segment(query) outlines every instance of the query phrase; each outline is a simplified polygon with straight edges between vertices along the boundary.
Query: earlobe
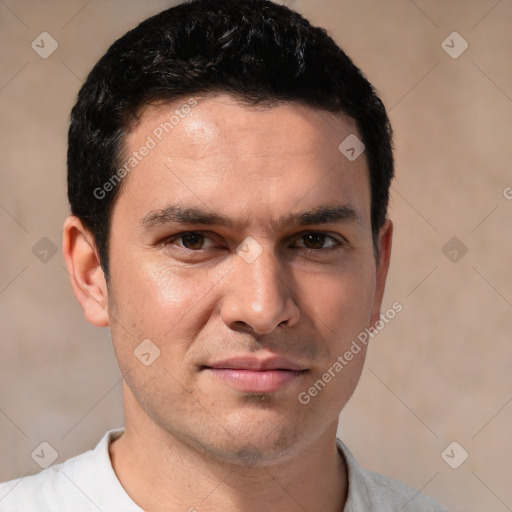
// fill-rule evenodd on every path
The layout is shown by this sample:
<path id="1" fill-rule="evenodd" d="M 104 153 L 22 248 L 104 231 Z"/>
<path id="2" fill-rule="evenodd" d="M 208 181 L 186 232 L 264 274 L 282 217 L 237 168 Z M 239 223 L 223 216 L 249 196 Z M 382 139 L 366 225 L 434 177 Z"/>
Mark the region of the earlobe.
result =
<path id="1" fill-rule="evenodd" d="M 379 239 L 378 243 L 379 251 L 379 256 L 376 269 L 376 284 L 374 300 L 374 304 L 371 321 L 371 325 L 374 325 L 380 318 L 380 313 L 390 261 L 391 253 L 393 229 L 392 221 L 388 219 L 381 228 L 379 232 Z"/>
<path id="2" fill-rule="evenodd" d="M 109 325 L 108 304 L 108 297 L 105 277 L 101 266 L 94 239 L 90 232 L 77 217 L 71 216 L 65 222 L 63 232 L 63 254 L 74 293 L 82 308 L 86 319 L 93 325 L 99 327 L 105 327 Z"/>

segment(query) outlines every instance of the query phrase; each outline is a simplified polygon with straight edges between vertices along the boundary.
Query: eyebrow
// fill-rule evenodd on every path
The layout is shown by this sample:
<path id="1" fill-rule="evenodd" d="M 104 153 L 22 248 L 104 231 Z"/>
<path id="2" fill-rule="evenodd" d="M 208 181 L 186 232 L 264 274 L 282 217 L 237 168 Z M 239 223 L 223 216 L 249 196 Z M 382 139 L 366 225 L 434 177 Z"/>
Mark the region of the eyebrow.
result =
<path id="1" fill-rule="evenodd" d="M 297 213 L 292 213 L 285 216 L 280 219 L 279 224 L 297 226 L 315 225 L 339 222 L 356 221 L 361 219 L 361 217 L 357 211 L 351 207 L 346 205 L 329 205 L 315 208 L 315 209 Z"/>
<path id="2" fill-rule="evenodd" d="M 213 225 L 227 227 L 232 227 L 234 223 L 231 219 L 224 215 L 205 210 L 195 207 L 185 207 L 178 205 L 171 205 L 163 209 L 150 212 L 140 220 L 140 224 L 143 229 L 149 230 L 172 223 L 183 224 L 190 224 Z M 279 226 L 301 226 L 325 224 L 339 222 L 357 221 L 362 218 L 357 211 L 351 207 L 346 205 L 327 205 L 301 212 L 288 214 L 279 218 L 278 223 Z"/>

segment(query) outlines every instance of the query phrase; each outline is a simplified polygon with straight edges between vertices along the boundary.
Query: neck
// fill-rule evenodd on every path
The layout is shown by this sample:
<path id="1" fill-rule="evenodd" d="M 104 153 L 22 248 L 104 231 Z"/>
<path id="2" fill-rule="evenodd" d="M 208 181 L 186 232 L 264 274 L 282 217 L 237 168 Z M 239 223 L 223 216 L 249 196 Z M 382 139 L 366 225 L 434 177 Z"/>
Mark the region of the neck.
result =
<path id="1" fill-rule="evenodd" d="M 333 423 L 319 438 L 305 448 L 280 460 L 264 465 L 260 463 L 254 465 L 225 462 L 199 451 L 183 440 L 177 438 L 154 423 L 133 403 L 127 403 L 125 394 L 125 433 L 110 445 L 110 455 L 113 467 L 122 485 L 133 500 L 143 509 L 152 512 L 174 510 L 193 511 L 221 510 L 225 512 L 258 512 L 262 510 L 286 512 L 310 511 L 339 512 L 343 510 L 347 493 L 347 476 L 344 461 L 337 451 L 335 442 L 337 422 Z"/>

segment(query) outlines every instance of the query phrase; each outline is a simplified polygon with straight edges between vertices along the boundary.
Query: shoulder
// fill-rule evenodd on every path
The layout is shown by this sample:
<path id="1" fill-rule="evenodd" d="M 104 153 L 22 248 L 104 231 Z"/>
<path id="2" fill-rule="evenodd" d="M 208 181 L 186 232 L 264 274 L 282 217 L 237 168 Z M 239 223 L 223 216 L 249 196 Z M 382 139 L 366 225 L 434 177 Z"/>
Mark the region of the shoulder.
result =
<path id="1" fill-rule="evenodd" d="M 0 512 L 35 511 L 42 512 L 49 511 L 58 503 L 63 506 L 76 506 L 80 510 L 87 510 L 84 506 L 86 497 L 77 491 L 75 480 L 80 480 L 79 476 L 82 471 L 86 471 L 91 462 L 91 452 L 86 452 L 62 463 L 45 469 L 37 474 L 23 477 L 0 484 Z"/>
<path id="2" fill-rule="evenodd" d="M 388 477 L 373 472 L 362 470 L 365 476 L 370 491 L 375 497 L 381 507 L 385 506 L 389 508 L 379 508 L 380 511 L 389 510 L 397 511 L 396 507 L 403 512 L 446 512 L 446 509 L 422 493 L 415 489 Z"/>
<path id="3" fill-rule="evenodd" d="M 446 509 L 425 495 L 413 488 L 386 476 L 361 468 L 352 454 L 342 442 L 338 440 L 338 449 L 345 459 L 347 465 L 349 485 L 347 502 L 345 512 L 367 511 L 384 512 L 395 512 L 399 509 L 403 512 L 446 512 Z"/>
<path id="4" fill-rule="evenodd" d="M 37 474 L 16 479 L 0 484 L 0 512 L 85 512 L 101 510 L 103 505 L 110 504 L 113 495 L 118 504 L 129 503 L 125 510 L 141 510 L 133 507 L 134 503 L 129 501 L 113 471 L 108 454 L 108 447 L 111 439 L 121 434 L 122 430 L 108 431 L 94 450 L 87 451 L 60 464 L 49 467 Z"/>

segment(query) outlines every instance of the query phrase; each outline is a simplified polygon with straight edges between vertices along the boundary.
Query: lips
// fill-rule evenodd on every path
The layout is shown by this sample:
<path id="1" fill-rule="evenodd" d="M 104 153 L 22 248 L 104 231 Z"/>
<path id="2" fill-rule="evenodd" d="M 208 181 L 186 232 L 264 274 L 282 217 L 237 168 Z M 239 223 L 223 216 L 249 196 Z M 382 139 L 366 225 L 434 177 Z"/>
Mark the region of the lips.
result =
<path id="1" fill-rule="evenodd" d="M 235 357 L 218 361 L 208 366 L 215 369 L 227 369 L 250 370 L 256 371 L 285 370 L 290 370 L 299 371 L 304 369 L 298 364 L 286 358 L 277 356 L 261 359 L 253 357 Z"/>
<path id="2" fill-rule="evenodd" d="M 263 359 L 242 356 L 218 361 L 212 363 L 204 368 L 204 371 L 219 379 L 228 385 L 240 391 L 248 393 L 268 393 L 275 392 L 285 387 L 294 381 L 301 378 L 307 369 L 296 363 L 286 358 L 280 357 L 271 357 Z"/>

